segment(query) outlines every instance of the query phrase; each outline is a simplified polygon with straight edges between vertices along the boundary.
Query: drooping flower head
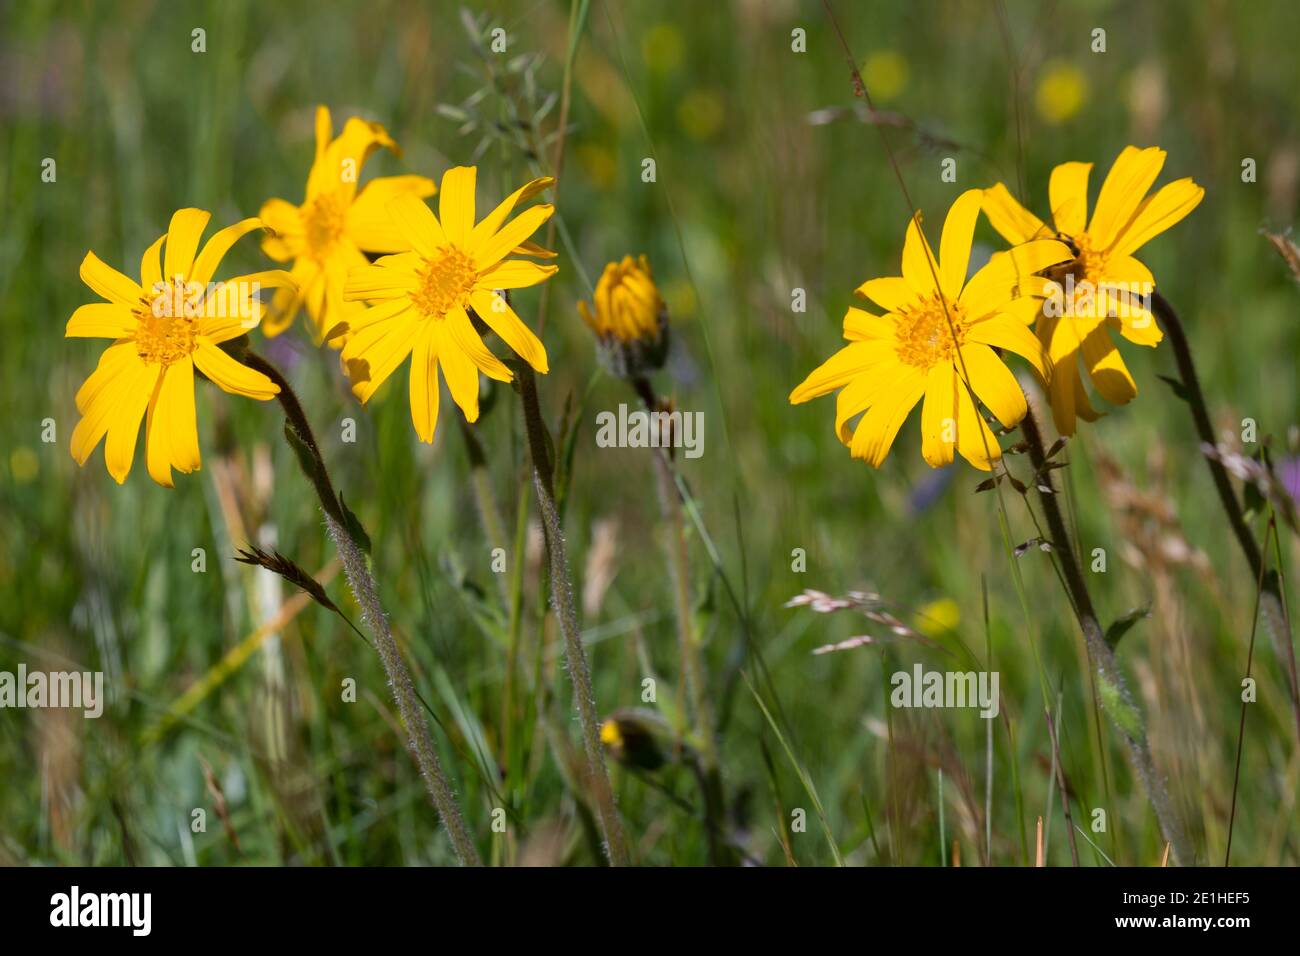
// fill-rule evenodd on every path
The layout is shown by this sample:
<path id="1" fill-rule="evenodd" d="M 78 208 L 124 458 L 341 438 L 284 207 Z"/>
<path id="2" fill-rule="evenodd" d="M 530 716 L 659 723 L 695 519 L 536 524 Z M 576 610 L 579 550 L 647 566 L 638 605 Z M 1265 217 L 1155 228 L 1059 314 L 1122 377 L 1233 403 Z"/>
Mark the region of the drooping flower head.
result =
<path id="1" fill-rule="evenodd" d="M 1018 203 L 1002 183 L 986 190 L 984 210 L 992 225 L 1012 244 L 1054 235 L 1071 245 L 1072 258 L 1049 274 L 1057 287 L 1046 299 L 1036 329 L 1056 367 L 1049 393 L 1055 424 L 1062 436 L 1075 433 L 1077 417 L 1092 422 L 1100 415 L 1091 405 L 1080 371 L 1081 362 L 1094 388 L 1112 405 L 1126 404 L 1138 391 L 1111 335 L 1111 329 L 1135 344 L 1154 347 L 1164 338 L 1149 307 L 1155 281 L 1150 271 L 1132 253 L 1186 216 L 1200 203 L 1205 191 L 1189 177 L 1170 183 L 1148 196 L 1167 156 L 1163 149 L 1128 146 L 1121 152 L 1104 181 L 1089 221 L 1087 194 L 1091 163 L 1070 162 L 1056 166 L 1049 181 L 1050 226 Z"/>
<path id="2" fill-rule="evenodd" d="M 1044 280 L 1034 274 L 1071 256 L 1065 244 L 1049 239 L 1030 241 L 995 256 L 967 282 L 967 273 L 975 225 L 981 208 L 982 190 L 974 189 L 960 195 L 947 213 L 937 258 L 924 238 L 916 216 L 908 225 L 902 259 L 902 276 L 869 280 L 856 291 L 887 311 L 883 316 L 850 307 L 844 321 L 844 337 L 851 342 L 809 375 L 789 396 L 795 405 L 838 389 L 836 433 L 852 454 L 876 468 L 883 462 L 906 416 L 922 400 L 922 457 L 934 468 L 952 462 L 955 451 L 975 467 L 988 471 L 1000 456 L 999 443 L 970 397 L 970 389 L 1006 428 L 1016 425 L 1028 410 L 1022 389 L 994 348 L 1018 353 L 1045 379 L 1051 365 L 1027 324 L 1039 310 Z M 862 415 L 855 428 L 849 420 Z"/>
<path id="3" fill-rule="evenodd" d="M 607 263 L 595 289 L 592 307 L 580 300 L 578 307 L 581 317 L 597 336 L 602 360 L 614 375 L 627 378 L 662 367 L 667 350 L 667 308 L 654 281 L 650 265 L 644 254 L 636 259 L 626 254 L 621 261 Z"/>
<path id="4" fill-rule="evenodd" d="M 65 336 L 115 339 L 75 397 L 82 416 L 72 435 L 71 452 L 81 466 L 106 434 L 105 462 L 115 481 L 124 482 L 131 468 L 142 417 L 146 419 L 146 457 L 149 474 L 160 484 L 172 487 L 172 467 L 186 474 L 200 467 L 194 388 L 194 368 L 228 392 L 267 401 L 280 391 L 266 376 L 239 363 L 217 346 L 244 334 L 262 319 L 262 307 L 258 295 L 261 286 L 293 288 L 289 273 L 278 270 L 255 273 L 218 283 L 211 281 L 226 252 L 242 236 L 264 224 L 252 217 L 214 233 L 196 256 L 200 239 L 211 215 L 207 211 L 189 208 L 175 212 L 167 232 L 143 253 L 138 284 L 88 252 L 80 267 L 81 280 L 107 301 L 80 306 L 68 322 Z"/>
<path id="5" fill-rule="evenodd" d="M 439 408 L 438 369 L 468 422 L 478 420 L 479 371 L 498 381 L 510 381 L 513 373 L 485 346 L 469 315 L 470 310 L 538 373 L 549 371 L 544 345 L 516 314 L 502 292 L 536 285 L 558 272 L 558 267 L 509 257 L 513 254 L 549 258 L 555 254 L 528 241 L 528 237 L 554 213 L 551 204 L 533 205 L 506 223 L 515 207 L 553 184 L 551 177 L 536 179 L 515 191 L 479 222 L 475 216 L 476 167 L 457 167 L 446 171 L 442 180 L 438 217 L 425 203 L 410 194 L 396 198 L 387 207 L 388 217 L 411 249 L 350 270 L 343 298 L 376 303 L 353 318 L 339 323 L 326 333 L 329 339 L 346 337 L 341 356 L 355 394 L 364 404 L 406 358 L 412 356 L 409 385 L 413 425 L 422 442 L 432 442 Z"/>
<path id="6" fill-rule="evenodd" d="M 387 203 L 398 196 L 429 197 L 437 188 L 428 177 L 409 175 L 375 178 L 358 188 L 361 166 L 378 147 L 401 151 L 382 125 L 349 117 L 340 135 L 333 139 L 330 112 L 323 104 L 316 109 L 316 155 L 308 176 L 304 201 L 298 206 L 279 198 L 266 201 L 259 214 L 274 233 L 263 240 L 264 251 L 278 262 L 294 261 L 291 272 L 297 283 L 296 290 L 284 290 L 275 296 L 262 330 L 269 336 L 277 335 L 290 325 L 304 304 L 314 323 L 317 340 L 336 323 L 357 314 L 365 307 L 362 303 L 345 301 L 342 295 L 348 269 L 369 262 L 362 252 L 395 253 L 411 249 L 386 212 Z"/>

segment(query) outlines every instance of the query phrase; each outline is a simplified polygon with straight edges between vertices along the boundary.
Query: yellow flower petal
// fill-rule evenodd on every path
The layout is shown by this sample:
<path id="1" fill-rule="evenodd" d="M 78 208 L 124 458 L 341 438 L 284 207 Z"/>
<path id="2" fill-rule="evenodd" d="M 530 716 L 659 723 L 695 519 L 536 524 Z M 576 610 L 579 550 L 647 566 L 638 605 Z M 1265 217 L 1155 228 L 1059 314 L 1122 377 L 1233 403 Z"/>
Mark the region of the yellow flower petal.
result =
<path id="1" fill-rule="evenodd" d="M 840 349 L 806 377 L 789 395 L 790 404 L 799 404 L 828 393 L 847 384 L 856 377 L 872 371 L 883 363 L 894 363 L 898 361 L 892 349 L 883 346 L 875 342 L 854 342 Z"/>
<path id="2" fill-rule="evenodd" d="M 457 247 L 464 248 L 474 226 L 475 212 L 476 167 L 457 166 L 444 172 L 439 199 L 439 219 L 448 240 Z"/>
<path id="3" fill-rule="evenodd" d="M 470 295 L 471 304 L 479 318 L 484 322 L 517 354 L 539 373 L 546 374 L 549 369 L 546 351 L 542 343 L 528 326 L 524 324 L 503 297 L 489 290 L 477 288 Z"/>
<path id="4" fill-rule="evenodd" d="M 131 308 L 138 306 L 144 291 L 131 279 L 104 263 L 92 252 L 88 252 L 80 265 L 79 274 L 85 284 L 104 299 Z"/>
<path id="5" fill-rule="evenodd" d="M 1030 362 L 1044 380 L 1050 378 L 1052 361 L 1046 353 L 1039 338 L 1013 315 L 999 314 L 972 324 L 966 331 L 966 341 L 1000 348 L 1013 352 Z"/>
<path id="6" fill-rule="evenodd" d="M 212 278 L 225 255 L 237 240 L 248 233 L 263 227 L 261 218 L 251 217 L 219 230 L 210 237 L 195 261 L 189 276 L 190 280 L 201 285 L 206 285 Z"/>
<path id="7" fill-rule="evenodd" d="M 1113 256 L 1127 256 L 1160 233 L 1168 229 L 1184 218 L 1200 204 L 1205 190 L 1187 177 L 1164 186 L 1152 196 L 1144 200 L 1130 222 L 1121 232 L 1111 252 Z"/>
<path id="8" fill-rule="evenodd" d="M 551 177 L 542 177 L 533 180 L 518 189 L 504 200 L 487 216 L 473 227 L 470 237 L 470 245 L 482 244 L 495 235 L 515 207 L 554 185 L 555 180 Z M 529 243 L 521 243 L 519 249 L 526 254 L 547 258 L 554 257 L 555 253 Z"/>
<path id="9" fill-rule="evenodd" d="M 919 370 L 910 368 L 890 392 L 870 407 L 859 422 L 853 436 L 851 451 L 852 457 L 861 458 L 873 467 L 878 467 L 885 459 L 902 424 L 912 409 L 922 396 L 925 388 L 925 377 Z"/>
<path id="10" fill-rule="evenodd" d="M 446 245 L 448 241 L 442 227 L 430 208 L 420 199 L 408 194 L 400 196 L 389 202 L 386 208 L 394 221 L 394 226 L 410 247 L 424 257 L 432 257 L 439 248 Z"/>
<path id="11" fill-rule="evenodd" d="M 155 396 L 149 406 L 146 421 L 146 461 L 150 475 L 159 484 L 172 487 L 171 467 L 187 474 L 201 467 L 197 430 L 193 362 L 186 358 L 175 362 L 165 368 Z"/>
<path id="12" fill-rule="evenodd" d="M 78 464 L 83 465 L 107 431 L 114 412 L 145 368 L 136 353 L 134 343 L 127 342 L 112 346 L 103 354 L 96 370 L 77 393 L 76 406 L 83 416 L 74 429 L 71 441 L 71 452 Z"/>
<path id="13" fill-rule="evenodd" d="M 124 482 L 130 471 L 143 417 L 154 394 L 160 374 L 159 366 L 142 364 L 127 373 L 116 405 L 110 412 L 105 450 L 105 462 L 110 475 L 120 484 Z"/>
<path id="14" fill-rule="evenodd" d="M 1120 154 L 1111 168 L 1101 188 L 1088 230 L 1094 249 L 1108 250 L 1122 231 L 1126 227 L 1157 177 L 1165 161 L 1166 152 L 1156 146 L 1143 149 L 1128 145 Z"/>
<path id="15" fill-rule="evenodd" d="M 409 396 L 413 424 L 420 441 L 432 443 L 436 429 L 439 407 L 439 389 L 436 372 L 436 327 L 430 322 L 418 334 L 413 348 L 409 372 Z"/>
<path id="16" fill-rule="evenodd" d="M 1092 163 L 1068 162 L 1056 166 L 1052 171 L 1049 183 L 1049 198 L 1053 221 L 1057 231 L 1068 236 L 1075 236 L 1085 231 L 1087 218 L 1087 195 L 1088 183 Z"/>
<path id="17" fill-rule="evenodd" d="M 892 317 L 878 316 L 860 309 L 849 307 L 843 322 L 843 337 L 850 341 L 877 341 L 892 346 L 896 342 L 894 321 Z"/>
<path id="18" fill-rule="evenodd" d="M 858 295 L 869 299 L 887 311 L 895 312 L 916 299 L 917 295 L 909 283 L 902 276 L 871 279 L 864 283 L 855 290 Z"/>
<path id="19" fill-rule="evenodd" d="M 64 337 L 84 337 L 116 339 L 133 335 L 137 321 L 133 312 L 125 307 L 116 303 L 92 303 L 78 308 L 68 321 Z"/>
<path id="20" fill-rule="evenodd" d="M 141 275 L 141 288 L 146 297 L 159 290 L 163 279 L 161 260 L 161 249 L 166 237 L 165 233 L 152 243 L 142 255 L 140 271 Z"/>
<path id="21" fill-rule="evenodd" d="M 1044 279 L 1036 274 L 1053 265 L 1073 258 L 1068 247 L 1057 240 L 1042 239 L 1029 241 L 993 255 L 987 264 L 974 275 L 962 291 L 958 300 L 973 320 L 999 310 L 1010 300 L 1028 294 L 1041 294 L 1044 290 Z"/>
<path id="22" fill-rule="evenodd" d="M 1041 220 L 1026 209 L 1014 198 L 1004 184 L 999 183 L 983 191 L 983 210 L 990 223 L 1009 243 L 1016 244 L 1050 236 L 1053 232 Z"/>
<path id="23" fill-rule="evenodd" d="M 211 343 L 200 337 L 192 355 L 194 363 L 207 377 L 226 392 L 261 400 L 269 400 L 279 393 L 279 387 L 262 373 L 245 366 Z"/>
<path id="24" fill-rule="evenodd" d="M 321 134 L 323 130 L 328 137 L 329 125 L 322 126 L 322 114 L 318 109 L 317 122 L 317 156 L 309 173 L 306 194 L 308 202 L 325 192 L 336 193 L 345 203 L 350 203 L 355 195 L 362 167 L 369 156 L 381 146 L 396 152 L 400 150 L 382 125 L 353 117 L 349 118 L 339 136 L 321 150 Z M 323 115 L 324 124 L 329 124 L 328 112 Z"/>
<path id="25" fill-rule="evenodd" d="M 484 270 L 494 265 L 507 255 L 524 240 L 535 232 L 554 213 L 554 206 L 547 204 L 538 204 L 525 210 L 504 226 L 489 239 L 468 250 L 479 269 Z"/>
<path id="26" fill-rule="evenodd" d="M 902 257 L 902 275 L 918 296 L 930 296 L 936 293 L 938 287 L 936 279 L 939 273 L 939 264 L 920 228 L 920 213 L 912 217 L 907 228 Z"/>
<path id="27" fill-rule="evenodd" d="M 860 414 L 893 392 L 899 382 L 907 380 L 914 371 L 911 367 L 898 362 L 889 353 L 881 352 L 881 362 L 870 374 L 860 375 L 854 378 L 840 390 L 836 397 L 836 433 L 842 443 L 851 447 L 853 430 L 849 425 L 849 420 Z"/>
<path id="28" fill-rule="evenodd" d="M 483 343 L 464 309 L 452 309 L 442 324 L 450 334 L 452 342 L 471 360 L 478 370 L 497 381 L 510 382 L 514 375 Z"/>
<path id="29" fill-rule="evenodd" d="M 408 309 L 386 321 L 374 324 L 345 345 L 342 354 L 345 368 L 351 381 L 354 395 L 363 403 L 367 402 L 376 391 L 412 352 L 419 334 L 426 326 L 412 310 Z"/>
<path id="30" fill-rule="evenodd" d="M 189 279 L 201 236 L 210 219 L 209 212 L 196 208 L 183 208 L 174 213 L 169 224 L 164 252 L 163 280 L 170 282 L 179 277 Z"/>
<path id="31" fill-rule="evenodd" d="M 973 466 L 982 470 L 991 470 L 993 463 L 1001 457 L 1001 450 L 996 438 L 974 405 L 965 384 L 959 384 L 956 390 L 957 416 L 957 451 Z"/>
<path id="32" fill-rule="evenodd" d="M 931 467 L 940 467 L 951 463 L 954 459 L 957 436 L 956 397 L 958 388 L 965 388 L 959 382 L 955 369 L 950 363 L 939 363 L 931 368 L 927 374 L 921 424 L 922 430 L 922 456 Z"/>
<path id="33" fill-rule="evenodd" d="M 348 271 L 342 298 L 347 301 L 384 300 L 406 297 L 420 285 L 416 268 L 424 262 L 421 258 L 413 254 L 400 254 L 409 258 L 403 261 L 380 265 L 355 266 Z"/>
<path id="34" fill-rule="evenodd" d="M 468 422 L 476 422 L 479 412 L 478 401 L 479 391 L 478 370 L 456 341 L 444 322 L 434 325 L 438 336 L 437 349 L 437 362 L 454 401 L 459 406 Z"/>
<path id="35" fill-rule="evenodd" d="M 1083 339 L 1082 346 L 1083 357 L 1094 386 L 1105 400 L 1115 405 L 1125 404 L 1137 395 L 1136 385 L 1110 335 L 1108 328 L 1103 325 L 1095 329 Z"/>
<path id="36" fill-rule="evenodd" d="M 963 192 L 953 203 L 946 217 L 942 232 L 939 258 L 941 287 L 944 298 L 949 302 L 955 302 L 966 281 L 974 230 L 981 208 L 983 192 L 977 188 Z"/>
<path id="37" fill-rule="evenodd" d="M 968 343 L 961 349 L 961 358 L 971 386 L 980 400 L 997 418 L 1008 429 L 1020 422 L 1027 410 L 1025 395 L 1012 373 L 987 345 L 976 343 Z"/>
<path id="38" fill-rule="evenodd" d="M 388 203 L 401 196 L 410 196 L 421 199 L 433 195 L 438 190 L 432 179 L 416 175 L 402 175 L 372 179 L 362 187 L 346 214 L 346 235 L 363 251 L 378 253 L 398 253 L 410 248 L 409 242 L 395 226 L 387 210 Z"/>
<path id="39" fill-rule="evenodd" d="M 542 265 L 525 260 L 505 260 L 481 275 L 481 283 L 493 289 L 507 290 L 530 287 L 544 281 L 558 272 L 559 267 L 555 265 Z"/>

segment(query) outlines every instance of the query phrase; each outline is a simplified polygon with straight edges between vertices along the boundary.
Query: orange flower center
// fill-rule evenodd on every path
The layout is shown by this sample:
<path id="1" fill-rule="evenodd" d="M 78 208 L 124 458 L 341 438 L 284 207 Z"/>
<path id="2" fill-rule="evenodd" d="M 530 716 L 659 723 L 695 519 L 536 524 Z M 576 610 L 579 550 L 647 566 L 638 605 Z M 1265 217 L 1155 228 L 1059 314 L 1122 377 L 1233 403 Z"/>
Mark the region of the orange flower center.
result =
<path id="1" fill-rule="evenodd" d="M 900 310 L 896 329 L 898 358 L 903 362 L 925 371 L 941 362 L 952 362 L 955 356 L 954 344 L 962 344 L 965 336 L 965 315 L 959 304 L 949 300 L 946 313 L 944 303 L 938 296 L 933 296 L 912 307 Z"/>
<path id="2" fill-rule="evenodd" d="M 187 290 L 185 281 L 178 277 L 162 287 L 160 293 L 148 299 L 142 297 L 141 304 L 135 311 L 138 321 L 135 333 L 135 342 L 139 357 L 147 363 L 156 363 L 166 366 L 191 354 L 197 347 L 198 291 Z"/>
<path id="3" fill-rule="evenodd" d="M 472 259 L 454 246 L 446 246 L 439 249 L 434 256 L 425 260 L 425 265 L 419 272 L 419 285 L 412 294 L 412 302 L 426 317 L 441 318 L 454 307 L 467 308 L 469 295 L 475 286 L 479 273 Z"/>
<path id="4" fill-rule="evenodd" d="M 329 193 L 323 193 L 308 205 L 304 213 L 304 222 L 306 242 L 311 255 L 318 260 L 327 258 L 336 243 L 345 230 L 347 206 L 342 197 Z"/>

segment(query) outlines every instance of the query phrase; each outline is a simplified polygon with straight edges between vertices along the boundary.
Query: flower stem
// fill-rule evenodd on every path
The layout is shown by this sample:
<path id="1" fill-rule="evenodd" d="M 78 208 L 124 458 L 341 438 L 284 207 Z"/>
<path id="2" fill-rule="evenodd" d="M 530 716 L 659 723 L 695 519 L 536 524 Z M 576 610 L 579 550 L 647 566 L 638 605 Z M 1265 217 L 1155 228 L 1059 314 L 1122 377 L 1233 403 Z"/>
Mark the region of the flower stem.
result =
<path id="1" fill-rule="evenodd" d="M 1280 575 L 1275 571 L 1266 571 L 1264 556 L 1245 518 L 1244 511 L 1222 462 L 1213 456 L 1204 455 L 1225 513 L 1248 564 L 1253 577 L 1263 583 L 1260 598 L 1268 618 L 1282 623 L 1282 634 L 1274 635 L 1279 644 L 1278 651 L 1287 658 L 1290 696 L 1297 735 L 1300 738 L 1300 684 L 1291 637 L 1291 627 Z M 1187 403 L 1199 438 L 1205 446 L 1216 447 L 1217 443 L 1185 331 L 1180 319 L 1170 303 L 1157 291 L 1152 296 L 1153 311 L 1159 320 L 1171 343 Z"/>
<path id="2" fill-rule="evenodd" d="M 363 619 L 372 633 L 401 717 L 409 736 L 408 746 L 416 759 L 433 804 L 446 826 L 456 856 L 462 865 L 481 866 L 482 861 L 468 831 L 457 799 L 443 771 L 425 719 L 417 704 L 418 699 L 412 677 L 395 639 L 378 596 L 378 588 L 363 551 L 353 533 L 345 525 L 342 503 L 335 494 L 322 456 L 302 407 L 288 382 L 275 366 L 248 350 L 241 358 L 247 366 L 263 373 L 279 387 L 278 399 L 285 413 L 288 427 L 292 429 L 300 445 L 295 445 L 295 451 L 305 448 L 315 468 L 307 473 L 319 495 L 328 532 L 338 551 L 346 578 L 361 610 Z"/>
<path id="3" fill-rule="evenodd" d="M 552 461 L 532 370 L 521 362 L 517 366 L 519 389 L 533 469 L 533 480 L 546 539 L 553 606 L 565 641 L 566 658 L 581 727 L 587 763 L 587 785 L 591 788 L 604 834 L 606 853 L 611 866 L 629 865 L 629 856 L 599 736 L 599 719 L 592 681 L 578 623 L 570 566 L 554 494 Z"/>
<path id="4" fill-rule="evenodd" d="M 1181 866 L 1193 865 L 1194 857 L 1163 780 L 1155 768 L 1144 723 L 1125 681 L 1112 647 L 1106 641 L 1061 511 L 1050 470 L 1044 469 L 1047 460 L 1043 439 L 1031 408 L 1020 425 L 1027 442 L 1031 461 L 1038 475 L 1039 497 L 1057 558 L 1083 634 L 1088 657 L 1102 686 L 1103 706 L 1126 742 L 1132 764 L 1146 791 L 1162 834 L 1171 847 L 1175 862 Z"/>
<path id="5" fill-rule="evenodd" d="M 668 525 L 670 537 L 667 551 L 670 576 L 672 580 L 681 670 L 693 714 L 700 755 L 700 780 L 704 801 L 711 862 L 715 865 L 725 865 L 735 861 L 721 836 L 725 833 L 725 807 L 717 751 L 715 723 L 705 684 L 703 663 L 692 630 L 688 561 L 683 512 L 674 476 L 669 436 L 661 436 L 657 447 L 651 449 L 658 487 L 661 513 Z M 645 376 L 637 376 L 630 382 L 651 415 L 663 410 L 664 405 Z"/>

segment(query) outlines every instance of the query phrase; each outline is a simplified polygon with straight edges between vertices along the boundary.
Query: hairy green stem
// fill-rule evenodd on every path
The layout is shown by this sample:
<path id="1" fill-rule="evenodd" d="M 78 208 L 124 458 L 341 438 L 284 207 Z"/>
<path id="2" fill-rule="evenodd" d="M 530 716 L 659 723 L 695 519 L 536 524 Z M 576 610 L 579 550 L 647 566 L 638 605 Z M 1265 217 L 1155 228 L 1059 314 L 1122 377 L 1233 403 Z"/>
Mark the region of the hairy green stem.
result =
<path id="1" fill-rule="evenodd" d="M 245 364 L 269 377 L 280 389 L 278 398 L 291 428 L 315 461 L 315 474 L 309 474 L 320 498 L 327 529 L 338 551 L 346 578 L 362 612 L 363 620 L 372 633 L 402 720 L 409 736 L 408 744 L 424 779 L 433 805 L 443 821 L 459 862 L 467 866 L 482 866 L 482 861 L 468 831 L 457 799 L 443 771 L 426 721 L 418 706 L 418 698 L 412 677 L 392 632 L 378 595 L 378 588 L 363 551 L 339 516 L 341 506 L 332 486 L 322 455 L 301 405 L 288 382 L 275 366 L 251 351 L 242 356 Z"/>
<path id="2" fill-rule="evenodd" d="M 699 777 L 704 800 L 711 861 L 717 866 L 735 861 L 724 840 L 725 806 L 717 750 L 715 722 L 707 691 L 699 648 L 693 636 L 689 578 L 689 557 L 686 543 L 684 517 L 673 470 L 670 436 L 660 436 L 659 447 L 651 449 L 659 495 L 661 514 L 668 526 L 669 538 L 667 547 L 668 565 L 673 588 L 676 625 L 682 674 L 693 714 L 700 755 Z M 646 377 L 638 376 L 632 379 L 632 385 L 651 415 L 663 410 L 663 403 Z"/>
<path id="3" fill-rule="evenodd" d="M 1105 639 L 1058 501 L 1051 471 L 1044 468 L 1047 461 L 1044 443 L 1034 414 L 1031 408 L 1021 423 L 1032 463 L 1038 475 L 1039 496 L 1053 546 L 1083 634 L 1089 659 L 1103 688 L 1103 701 L 1108 714 L 1126 742 L 1131 762 L 1146 791 L 1164 838 L 1170 845 L 1175 862 L 1181 866 L 1193 865 L 1194 856 L 1163 779 L 1155 768 L 1143 720 L 1126 683 L 1113 650 Z"/>
<path id="4" fill-rule="evenodd" d="M 630 862 L 624 834 L 599 737 L 599 718 L 592 681 L 578 622 L 571 571 L 553 487 L 553 465 L 532 370 L 521 362 L 518 367 L 519 389 L 533 468 L 533 481 L 546 538 L 552 599 L 565 644 L 567 668 L 572 681 L 587 762 L 587 786 L 591 789 L 601 823 L 609 862 L 614 866 L 626 866 Z"/>

